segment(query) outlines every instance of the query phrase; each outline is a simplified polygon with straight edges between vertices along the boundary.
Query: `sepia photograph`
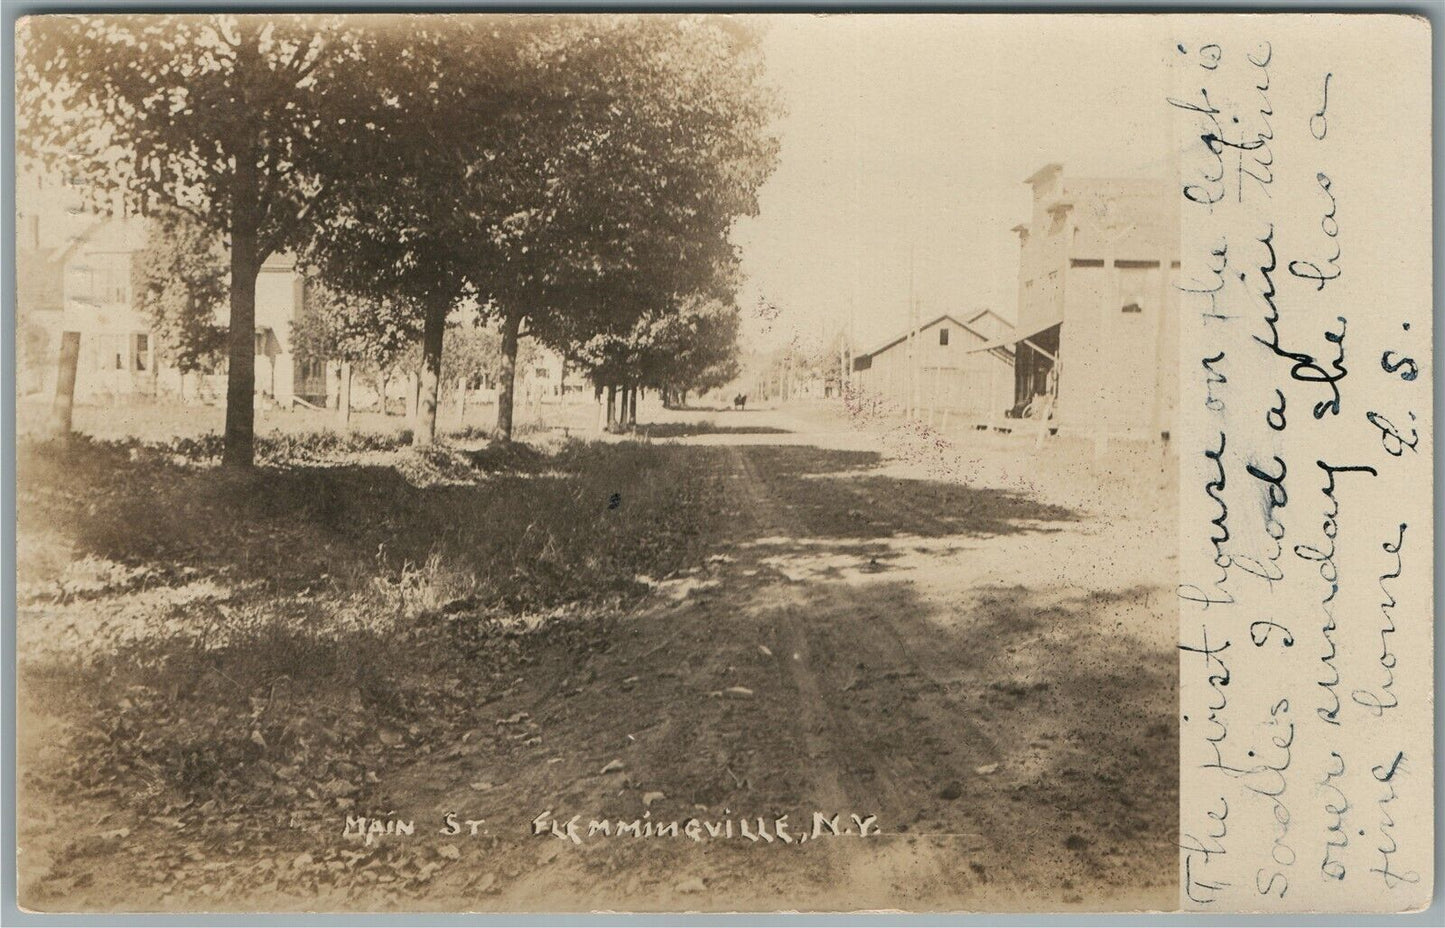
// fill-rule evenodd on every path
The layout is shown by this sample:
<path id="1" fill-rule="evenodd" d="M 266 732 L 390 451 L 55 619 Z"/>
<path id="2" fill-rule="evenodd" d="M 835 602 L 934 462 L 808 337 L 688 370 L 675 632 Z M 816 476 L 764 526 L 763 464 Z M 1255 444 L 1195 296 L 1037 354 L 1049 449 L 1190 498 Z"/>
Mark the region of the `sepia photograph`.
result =
<path id="1" fill-rule="evenodd" d="M 1170 78 L 1183 46 L 1160 16 L 937 15 L 80 13 L 25 16 L 16 23 L 15 269 L 17 858 L 19 907 L 37 913 L 171 912 L 1163 911 L 1180 904 L 1179 534 L 1182 172 Z"/>

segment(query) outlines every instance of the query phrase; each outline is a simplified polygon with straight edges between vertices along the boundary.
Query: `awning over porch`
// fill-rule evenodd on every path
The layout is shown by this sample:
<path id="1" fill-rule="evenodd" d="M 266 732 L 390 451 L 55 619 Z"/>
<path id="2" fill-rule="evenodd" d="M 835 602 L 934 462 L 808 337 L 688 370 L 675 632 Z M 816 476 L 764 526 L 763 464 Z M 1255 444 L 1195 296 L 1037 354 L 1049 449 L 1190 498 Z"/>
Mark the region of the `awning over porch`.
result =
<path id="1" fill-rule="evenodd" d="M 980 345 L 969 348 L 965 353 L 972 353 L 986 351 L 995 351 L 1000 349 L 1011 350 L 1020 345 L 1025 345 L 1053 361 L 1057 359 L 1054 352 L 1038 344 L 1039 336 L 1061 325 L 1062 318 L 1035 325 L 1023 332 L 1015 331 Z"/>

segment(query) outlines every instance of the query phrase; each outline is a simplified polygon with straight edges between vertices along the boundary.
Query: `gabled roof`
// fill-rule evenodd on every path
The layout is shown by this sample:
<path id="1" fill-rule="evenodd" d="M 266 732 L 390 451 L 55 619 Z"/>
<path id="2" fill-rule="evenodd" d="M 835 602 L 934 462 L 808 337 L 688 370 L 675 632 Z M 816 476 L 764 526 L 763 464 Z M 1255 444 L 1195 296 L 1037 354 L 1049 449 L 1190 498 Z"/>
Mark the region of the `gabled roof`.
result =
<path id="1" fill-rule="evenodd" d="M 141 217 L 107 217 L 99 216 L 87 226 L 71 236 L 57 249 L 53 260 L 67 267 L 79 253 L 88 252 L 95 254 L 128 254 L 137 252 L 144 247 L 149 226 Z"/>
<path id="2" fill-rule="evenodd" d="M 56 248 L 54 260 L 62 263 L 68 260 L 73 253 L 81 246 L 89 243 L 92 239 L 106 224 L 107 220 L 97 219 L 82 230 L 68 239 L 63 244 Z"/>
<path id="3" fill-rule="evenodd" d="M 949 321 L 984 341 L 988 341 L 988 337 L 971 326 L 951 314 L 946 313 L 931 320 L 918 325 L 917 331 L 921 332 L 945 321 Z M 856 357 L 872 357 L 882 353 L 892 347 L 907 340 L 909 334 L 906 330 L 903 334 L 893 338 L 871 351 L 857 355 Z M 972 318 L 978 318 L 979 313 Z M 990 312 L 988 309 L 982 312 Z"/>
<path id="4" fill-rule="evenodd" d="M 985 316 L 991 316 L 1011 329 L 1015 327 L 1014 323 L 1003 317 L 991 309 L 986 308 L 965 319 L 966 324 L 973 324 Z"/>

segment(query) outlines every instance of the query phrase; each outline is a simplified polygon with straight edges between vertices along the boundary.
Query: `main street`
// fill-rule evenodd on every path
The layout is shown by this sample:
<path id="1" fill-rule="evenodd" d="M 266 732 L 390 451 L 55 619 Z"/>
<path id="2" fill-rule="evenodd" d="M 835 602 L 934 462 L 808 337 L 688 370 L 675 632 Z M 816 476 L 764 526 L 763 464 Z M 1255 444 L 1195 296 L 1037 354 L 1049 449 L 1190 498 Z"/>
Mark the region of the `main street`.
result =
<path id="1" fill-rule="evenodd" d="M 927 909 L 1167 906 L 1173 899 L 1175 704 L 1172 595 L 1173 529 L 1157 449 L 1119 447 L 1103 462 L 1054 439 L 1036 454 L 1032 438 L 851 421 L 832 407 L 801 405 L 788 410 L 674 412 L 639 428 L 694 489 L 661 507 L 706 509 L 700 558 L 664 576 L 640 576 L 652 592 L 626 608 L 515 632 L 503 657 L 481 650 L 457 685 L 470 699 L 444 741 L 424 735 L 395 750 L 358 805 L 336 810 L 332 820 L 262 833 L 229 866 L 258 867 L 261 884 L 305 908 L 525 910 L 728 908 L 732 898 L 754 907 L 867 908 L 906 898 Z M 140 887 L 142 906 L 244 908 L 246 879 L 182 877 L 169 887 Z M 111 900 L 124 873 L 124 851 L 87 858 L 97 875 L 72 891 Z M 173 836 L 198 854 L 180 869 L 221 862 L 202 825 Z M 647 487 L 617 487 L 619 511 Z M 393 821 L 411 822 L 414 834 L 386 834 Z"/>

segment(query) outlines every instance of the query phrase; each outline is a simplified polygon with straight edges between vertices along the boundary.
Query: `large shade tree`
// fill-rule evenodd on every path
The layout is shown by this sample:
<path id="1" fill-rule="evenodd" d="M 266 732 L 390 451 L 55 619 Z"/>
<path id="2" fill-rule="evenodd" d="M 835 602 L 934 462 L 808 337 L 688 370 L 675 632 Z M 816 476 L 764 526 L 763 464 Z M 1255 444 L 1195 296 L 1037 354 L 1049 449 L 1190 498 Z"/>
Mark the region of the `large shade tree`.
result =
<path id="1" fill-rule="evenodd" d="M 501 361 L 496 434 L 510 439 L 517 349 L 527 335 L 563 353 L 598 333 L 627 331 L 640 317 L 703 287 L 718 260 L 731 252 L 726 238 L 733 218 L 756 211 L 756 190 L 771 169 L 777 145 L 766 130 L 774 111 L 771 97 L 760 88 L 755 36 L 728 20 L 690 17 L 471 17 L 431 19 L 409 34 L 395 56 L 415 58 L 410 83 L 393 85 L 409 123 L 374 154 L 366 181 L 349 186 L 346 200 L 309 244 L 309 255 L 348 288 L 409 301 L 423 320 L 422 399 L 416 441 L 425 444 L 434 434 L 446 319 L 459 304 L 475 305 L 501 332 Z"/>
<path id="2" fill-rule="evenodd" d="M 491 309 L 500 321 L 504 362 L 497 432 L 509 438 L 517 341 L 525 331 L 562 350 L 598 332 L 626 332 L 637 319 L 696 291 L 727 245 L 732 220 L 756 211 L 756 190 L 772 168 L 777 146 L 768 129 L 775 108 L 763 87 L 756 37 L 747 26 L 719 17 L 353 17 L 205 15 L 43 18 L 24 35 L 26 141 L 67 173 L 82 172 L 109 201 L 143 212 L 162 206 L 191 212 L 228 242 L 230 263 L 230 356 L 225 460 L 247 465 L 252 457 L 255 279 L 262 261 L 277 249 L 299 247 L 343 290 L 412 307 L 422 327 L 422 405 L 416 440 L 432 439 L 446 317 L 463 300 Z"/>
<path id="3" fill-rule="evenodd" d="M 658 390 L 671 402 L 684 402 L 688 392 L 703 392 L 722 387 L 736 379 L 740 372 L 740 316 L 736 304 L 710 300 L 691 300 L 680 312 L 665 316 L 643 365 L 643 384 Z"/>
<path id="4" fill-rule="evenodd" d="M 536 143 L 522 131 L 529 122 L 563 106 L 538 95 L 534 63 L 524 59 L 523 48 L 543 20 L 528 17 L 433 16 L 411 19 L 409 30 L 390 33 L 378 40 L 378 54 L 405 63 L 405 77 L 390 83 L 392 105 L 405 116 L 369 153 L 367 170 L 334 199 L 334 209 L 311 232 L 302 249 L 327 279 L 346 291 L 409 308 L 421 333 L 419 400 L 413 443 L 426 445 L 435 439 L 444 340 L 448 318 L 462 306 L 486 305 L 476 299 L 474 266 L 507 214 L 514 177 L 490 166 L 509 147 Z"/>
<path id="5" fill-rule="evenodd" d="M 535 129 L 552 133 L 545 166 L 526 163 L 538 149 L 524 147 L 512 154 L 519 162 L 516 205 L 479 268 L 476 287 L 500 306 L 504 357 L 514 357 L 519 334 L 529 334 L 565 356 L 607 354 L 614 365 L 640 324 L 704 294 L 731 301 L 730 281 L 718 272 L 734 260 L 728 232 L 737 217 L 757 213 L 757 191 L 774 167 L 778 145 L 770 130 L 779 107 L 764 83 L 756 32 L 732 19 L 690 17 L 627 17 L 559 24 L 551 41 L 563 51 L 570 98 L 585 101 L 569 119 Z M 511 435 L 511 365 L 505 366 L 498 410 L 498 435 Z"/>
<path id="6" fill-rule="evenodd" d="M 26 18 L 18 30 L 17 94 L 20 150 L 88 190 L 93 208 L 147 214 L 159 209 L 180 210 L 226 242 L 229 268 L 229 355 L 224 462 L 247 467 L 253 461 L 255 281 L 267 256 L 295 246 L 337 192 L 366 164 L 369 147 L 393 128 L 396 98 L 388 88 L 410 63 L 374 53 L 378 38 L 398 31 L 385 18 L 272 14 L 57 15 Z"/>

